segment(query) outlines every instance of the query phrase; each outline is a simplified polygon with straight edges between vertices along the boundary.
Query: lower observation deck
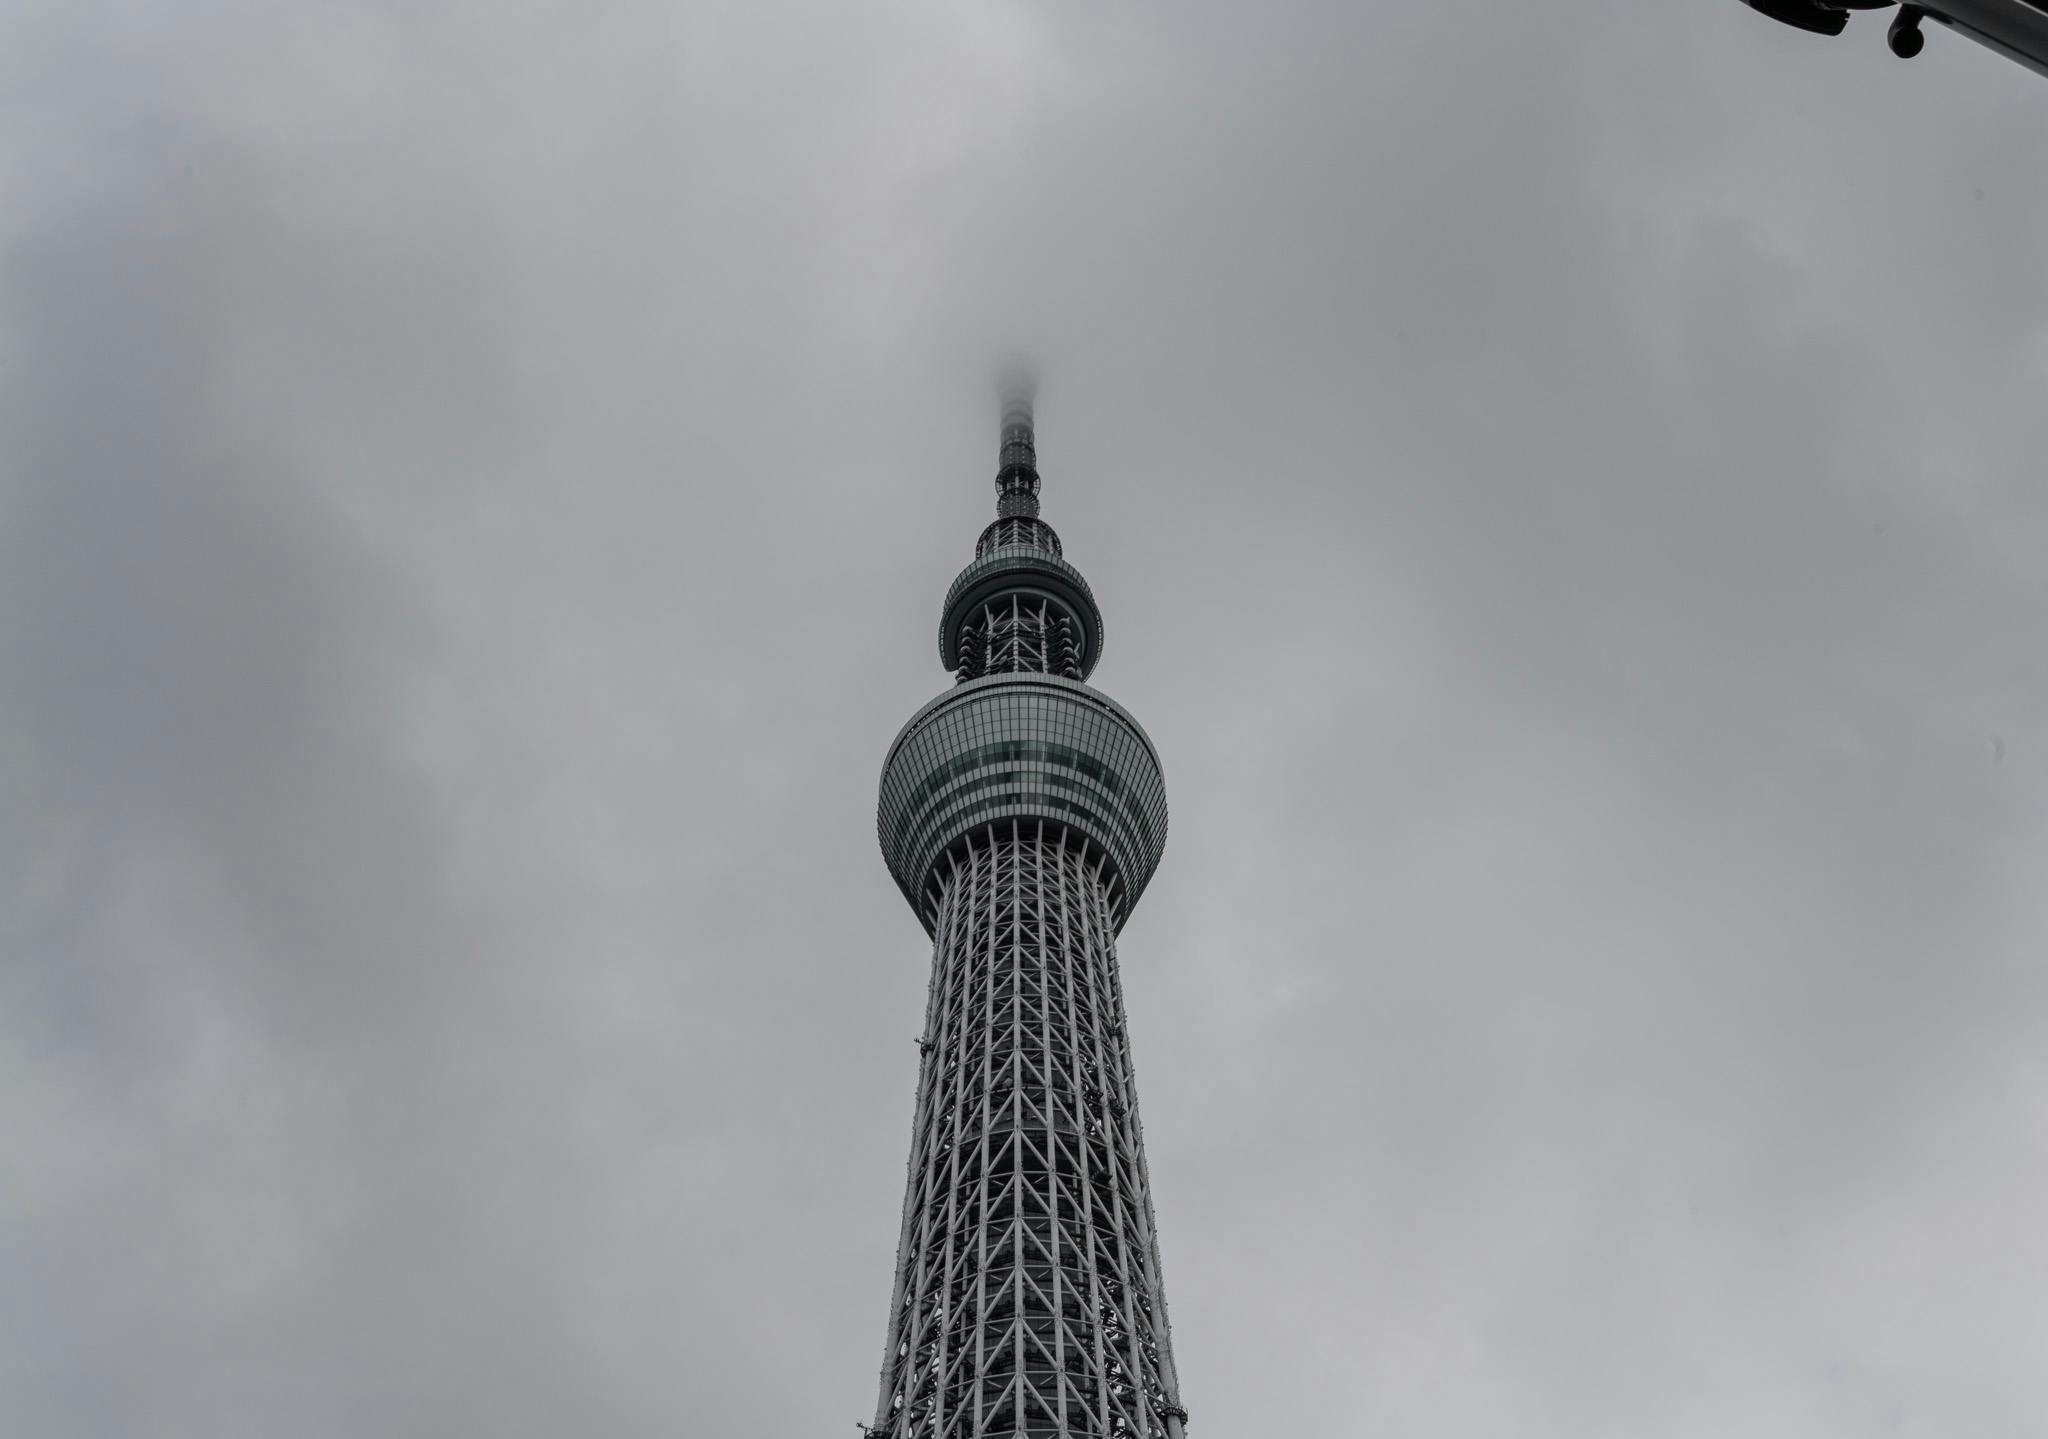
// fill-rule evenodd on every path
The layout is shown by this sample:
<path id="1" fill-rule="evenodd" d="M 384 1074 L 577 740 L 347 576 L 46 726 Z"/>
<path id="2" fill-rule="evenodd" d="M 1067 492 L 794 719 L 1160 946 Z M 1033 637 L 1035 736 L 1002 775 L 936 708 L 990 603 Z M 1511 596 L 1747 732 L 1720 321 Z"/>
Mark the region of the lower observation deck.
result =
<path id="1" fill-rule="evenodd" d="M 966 682 L 930 701 L 905 725 L 889 751 L 882 773 L 878 819 L 879 841 L 893 876 L 929 932 L 934 924 L 938 882 L 947 854 L 990 823 L 1037 819 L 1062 828 L 1104 854 L 1111 872 L 1114 922 L 1119 929 L 1157 867 L 1166 839 L 1167 813 L 1163 775 L 1154 746 L 1136 721 L 1118 705 L 1084 683 L 1039 673 L 1006 673 Z"/>

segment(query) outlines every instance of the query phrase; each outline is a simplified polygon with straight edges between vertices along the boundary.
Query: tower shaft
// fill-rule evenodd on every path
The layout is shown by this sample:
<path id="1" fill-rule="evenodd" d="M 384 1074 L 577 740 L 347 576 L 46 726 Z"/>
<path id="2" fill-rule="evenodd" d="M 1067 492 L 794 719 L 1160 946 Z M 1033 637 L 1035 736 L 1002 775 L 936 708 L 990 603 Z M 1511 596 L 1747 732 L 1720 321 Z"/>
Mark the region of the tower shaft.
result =
<path id="1" fill-rule="evenodd" d="M 1178 1407 L 1115 949 L 1105 857 L 1044 820 L 989 825 L 950 860 L 941 895 L 909 1178 L 876 1431 L 895 1439 L 1057 1435 L 1180 1436 Z"/>

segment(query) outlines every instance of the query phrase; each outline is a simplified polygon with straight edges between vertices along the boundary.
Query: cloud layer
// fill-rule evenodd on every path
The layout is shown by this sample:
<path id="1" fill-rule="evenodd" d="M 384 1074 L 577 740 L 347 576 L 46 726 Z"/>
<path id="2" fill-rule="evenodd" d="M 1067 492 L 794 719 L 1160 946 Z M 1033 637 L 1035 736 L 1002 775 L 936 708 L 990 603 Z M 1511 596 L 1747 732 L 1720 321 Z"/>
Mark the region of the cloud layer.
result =
<path id="1" fill-rule="evenodd" d="M 1046 509 L 1109 615 L 1101 686 L 1141 716 L 1166 757 L 1175 820 L 1166 862 L 1123 942 L 1183 1386 L 1198 1434 L 2013 1436 L 2042 1430 L 2048 1210 L 2048 667 L 2048 410 L 2048 85 L 1958 42 L 1900 67 L 1874 33 L 1818 42 L 1731 5 L 1655 7 L 926 5 L 274 6 L 195 0 L 155 13 L 95 2 L 13 9 L 0 89 L 0 1133 L 0 1414 L 37 1436 L 844 1434 L 873 1404 L 928 955 L 872 847 L 873 782 L 894 728 L 946 680 L 930 647 L 936 604 L 991 509 L 998 367 L 1034 357 Z"/>

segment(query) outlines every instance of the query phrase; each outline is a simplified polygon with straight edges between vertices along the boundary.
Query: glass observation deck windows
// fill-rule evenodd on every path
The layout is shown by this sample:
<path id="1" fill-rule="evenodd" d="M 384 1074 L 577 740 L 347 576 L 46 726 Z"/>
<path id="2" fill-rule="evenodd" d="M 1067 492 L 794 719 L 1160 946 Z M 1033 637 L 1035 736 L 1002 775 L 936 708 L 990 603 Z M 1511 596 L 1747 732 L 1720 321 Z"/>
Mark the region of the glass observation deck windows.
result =
<path id="1" fill-rule="evenodd" d="M 1167 821 L 1163 775 L 1153 748 L 1136 721 L 1107 697 L 1076 681 L 1040 674 L 1006 674 L 967 682 L 926 705 L 900 733 L 885 762 L 878 815 L 879 840 L 896 881 L 928 926 L 935 880 L 947 853 L 974 831 L 997 821 L 1035 818 L 1074 832 L 1102 849 L 1109 859 L 1119 928 L 1163 853 Z"/>

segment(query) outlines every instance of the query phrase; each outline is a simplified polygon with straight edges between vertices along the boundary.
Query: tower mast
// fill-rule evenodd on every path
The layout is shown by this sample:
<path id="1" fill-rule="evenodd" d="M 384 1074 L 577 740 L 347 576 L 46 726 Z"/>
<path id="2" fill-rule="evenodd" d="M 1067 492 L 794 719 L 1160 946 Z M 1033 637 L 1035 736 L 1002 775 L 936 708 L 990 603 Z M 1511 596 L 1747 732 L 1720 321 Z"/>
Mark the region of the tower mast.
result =
<path id="1" fill-rule="evenodd" d="M 1058 535 L 1040 517 L 1032 392 L 1013 385 L 1003 395 L 996 515 L 944 600 L 938 648 L 956 683 L 906 723 L 884 760 L 878 814 L 879 841 L 894 879 L 934 943 L 909 1170 L 876 1416 L 874 1439 L 1183 1439 L 1186 1413 L 1179 1402 L 1114 941 L 1162 856 L 1168 821 L 1162 772 L 1151 742 L 1130 714 L 1086 683 L 1103 650 L 1103 618 L 1085 579 L 1064 559 Z"/>

